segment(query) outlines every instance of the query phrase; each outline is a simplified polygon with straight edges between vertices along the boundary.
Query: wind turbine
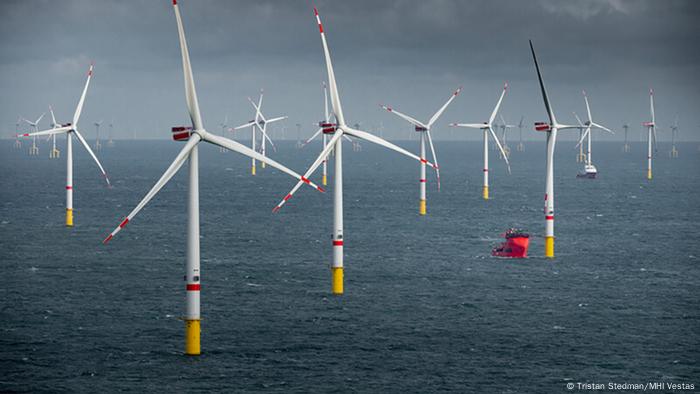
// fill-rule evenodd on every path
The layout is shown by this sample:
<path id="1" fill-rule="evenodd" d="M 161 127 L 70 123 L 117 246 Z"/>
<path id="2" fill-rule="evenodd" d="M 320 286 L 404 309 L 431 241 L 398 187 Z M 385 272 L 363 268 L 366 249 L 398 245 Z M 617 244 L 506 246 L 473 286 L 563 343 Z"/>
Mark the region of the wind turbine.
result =
<path id="1" fill-rule="evenodd" d="M 653 144 L 654 152 L 656 149 L 656 131 L 654 107 L 654 102 L 653 89 L 650 89 L 649 93 L 650 101 L 650 107 L 651 121 L 643 122 L 643 126 L 647 127 L 648 131 L 648 135 L 647 139 L 648 145 L 648 151 L 647 162 L 648 166 L 647 170 L 647 179 L 650 180 L 652 179 L 652 142 Z"/>
<path id="2" fill-rule="evenodd" d="M 73 169 L 72 146 L 72 137 L 74 134 L 96 163 L 104 177 L 108 187 L 111 185 L 103 167 L 90 147 L 79 131 L 77 127 L 84 103 L 89 84 L 93 73 L 93 65 L 90 65 L 85 85 L 78 103 L 71 123 L 57 124 L 54 119 L 54 124 L 60 127 L 54 127 L 51 129 L 21 135 L 24 137 L 50 136 L 60 134 L 67 134 L 66 157 L 66 226 L 73 227 Z"/>
<path id="3" fill-rule="evenodd" d="M 554 152 L 558 130 L 571 129 L 576 129 L 580 126 L 566 125 L 558 123 L 549 100 L 547 94 L 538 63 L 532 41 L 530 41 L 530 47 L 535 65 L 544 103 L 549 119 L 549 123 L 543 122 L 535 122 L 535 129 L 539 131 L 547 132 L 547 151 L 546 166 L 545 189 L 545 206 L 544 210 L 545 218 L 545 257 L 550 258 L 554 258 L 554 186 L 553 182 L 554 166 Z"/>
<path id="4" fill-rule="evenodd" d="M 628 130 L 630 126 L 626 123 L 622 126 L 624 130 L 624 144 L 622 150 L 625 154 L 626 153 L 630 152 L 630 147 L 628 141 Z"/>
<path id="5" fill-rule="evenodd" d="M 331 122 L 328 107 L 327 87 L 325 82 L 322 82 L 322 86 L 324 91 L 324 109 L 325 119 L 317 123 L 319 128 L 311 137 L 301 144 L 301 147 L 304 147 L 317 137 L 317 136 L 322 135 L 323 141 L 323 148 L 327 147 L 327 142 L 330 137 L 335 131 L 334 126 Z M 326 157 L 323 162 L 323 167 L 322 184 L 327 186 L 327 165 L 328 157 Z M 346 135 L 342 137 L 353 143 L 353 151 L 357 151 L 362 150 L 358 142 L 353 140 Z M 301 125 L 297 123 L 298 130 L 300 130 Z M 331 155 L 333 154 L 331 149 Z"/>
<path id="6" fill-rule="evenodd" d="M 95 150 L 99 152 L 100 151 L 102 146 L 100 142 L 99 133 L 99 129 L 101 125 L 103 122 L 103 120 L 101 120 L 97 122 L 94 122 L 94 124 L 96 128 L 96 133 Z"/>
<path id="7" fill-rule="evenodd" d="M 38 125 L 42 118 L 44 117 L 45 113 L 42 113 L 42 114 L 37 120 L 33 122 L 28 120 L 24 118 L 22 118 L 22 122 L 23 121 L 29 125 L 34 131 L 34 133 L 32 133 L 33 138 L 32 139 L 32 145 L 27 153 L 31 156 L 35 156 L 39 154 L 39 149 L 36 144 L 36 132 L 38 132 Z"/>
<path id="8" fill-rule="evenodd" d="M 427 211 L 426 186 L 427 181 L 426 174 L 426 140 L 430 147 L 435 170 L 438 189 L 440 189 L 440 180 L 438 163 L 434 146 L 430 132 L 431 128 L 453 100 L 461 91 L 463 87 L 459 87 L 456 91 L 454 91 L 444 105 L 438 109 L 428 121 L 424 123 L 408 115 L 406 115 L 390 107 L 379 104 L 382 108 L 398 116 L 413 125 L 419 137 L 420 158 L 421 158 L 420 166 L 419 193 L 420 198 L 419 203 L 419 215 L 426 215 Z"/>
<path id="9" fill-rule="evenodd" d="M 670 152 L 669 153 L 671 158 L 677 158 L 678 156 L 678 151 L 676 148 L 675 142 L 676 138 L 676 135 L 679 129 L 678 122 L 678 116 L 676 116 L 675 122 L 674 124 L 670 126 L 671 131 L 672 143 L 672 148 Z"/>
<path id="10" fill-rule="evenodd" d="M 483 160 L 484 164 L 483 171 L 483 193 L 482 195 L 485 200 L 489 200 L 489 179 L 488 175 L 489 167 L 488 149 L 489 145 L 488 143 L 489 135 L 494 139 L 506 163 L 509 174 L 510 172 L 510 167 L 507 156 L 493 128 L 495 119 L 508 87 L 508 83 L 505 83 L 502 93 L 490 117 L 488 122 L 480 123 L 453 123 L 449 125 L 453 127 L 460 127 L 478 129 L 483 130 Z"/>
<path id="11" fill-rule="evenodd" d="M 314 6 L 314 13 L 319 28 L 328 77 L 328 85 L 330 93 L 332 109 L 332 114 L 336 121 L 331 127 L 334 132 L 327 145 L 305 174 L 303 179 L 307 179 L 321 164 L 333 149 L 335 153 L 334 162 L 334 186 L 333 190 L 334 200 L 333 231 L 332 235 L 333 259 L 331 266 L 332 276 L 332 294 L 342 294 L 344 290 L 343 279 L 344 260 L 343 251 L 344 242 L 343 225 L 343 181 L 342 158 L 342 137 L 346 134 L 383 146 L 420 161 L 423 159 L 383 139 L 369 133 L 349 127 L 345 121 L 325 33 L 317 10 Z M 298 182 L 295 186 L 273 210 L 277 212 L 293 195 L 303 182 Z"/>
<path id="12" fill-rule="evenodd" d="M 597 169 L 592 163 L 592 149 L 591 138 L 592 134 L 591 132 L 592 128 L 595 128 L 606 131 L 613 134 L 611 130 L 593 121 L 587 95 L 585 91 L 582 92 L 586 105 L 588 120 L 583 124 L 587 127 L 576 146 L 582 146 L 583 139 L 587 137 L 587 151 L 586 160 L 583 173 L 576 174 L 578 178 L 583 178 L 594 179 L 597 175 Z"/>
<path id="13" fill-rule="evenodd" d="M 16 128 L 15 133 L 16 135 L 14 147 L 16 149 L 21 149 L 22 145 L 22 143 L 19 137 L 19 130 L 20 122 L 23 120 L 21 119 L 23 118 L 19 117 L 16 122 Z"/>
<path id="14" fill-rule="evenodd" d="M 112 147 L 114 146 L 113 135 L 113 119 L 112 119 L 109 124 L 108 139 L 108 147 Z"/>
<path id="15" fill-rule="evenodd" d="M 180 14 L 176 0 L 172 0 L 178 29 L 182 58 L 185 88 L 185 96 L 192 125 L 191 127 L 173 127 L 173 140 L 186 141 L 185 145 L 162 176 L 139 203 L 103 242 L 107 243 L 161 190 L 183 165 L 186 160 L 189 164 L 188 216 L 187 237 L 187 262 L 185 280 L 186 280 L 185 353 L 189 355 L 197 355 L 201 354 L 200 339 L 200 291 L 201 283 L 200 260 L 199 189 L 198 144 L 203 141 L 252 157 L 286 173 L 321 191 L 322 189 L 286 167 L 254 151 L 235 141 L 207 132 L 204 128 L 200 113 L 185 35 Z"/>
<path id="16" fill-rule="evenodd" d="M 52 148 L 49 155 L 49 158 L 53 159 L 54 158 L 59 158 L 60 156 L 60 152 L 56 147 L 56 134 L 54 134 L 49 137 L 52 139 Z M 51 129 L 52 128 L 53 129 L 61 127 L 61 125 L 56 122 L 55 116 L 51 106 L 49 106 L 50 111 L 52 119 Z"/>
<path id="17" fill-rule="evenodd" d="M 503 117 L 503 116 L 499 114 L 502 123 L 499 127 L 501 128 L 502 134 L 502 143 L 503 149 L 505 153 L 509 158 L 511 151 L 507 143 L 507 133 L 508 129 L 514 128 L 517 126 L 508 124 L 507 123 Z"/>
<path id="18" fill-rule="evenodd" d="M 585 131 L 587 128 L 585 124 L 581 120 L 575 111 L 572 112 L 578 123 L 578 127 L 577 128 L 579 132 L 579 140 L 583 138 Z M 586 156 L 584 153 L 583 146 L 582 144 L 578 144 L 574 147 L 578 147 L 578 152 L 576 158 L 576 163 L 586 163 Z"/>
<path id="19" fill-rule="evenodd" d="M 256 151 L 257 136 L 255 131 L 258 130 L 261 134 L 261 152 L 262 156 L 266 156 L 266 140 L 270 142 L 274 146 L 274 145 L 266 132 L 266 124 L 276 122 L 287 118 L 287 116 L 278 117 L 267 120 L 263 115 L 260 109 L 262 104 L 263 96 L 263 90 L 261 89 L 257 106 L 253 100 L 248 96 L 248 100 L 255 109 L 256 112 L 255 119 L 234 128 L 234 130 L 245 129 L 243 128 L 251 127 L 251 149 Z M 251 174 L 256 176 L 256 161 L 253 157 L 252 161 Z M 261 162 L 262 168 L 265 168 L 265 161 Z"/>
<path id="20" fill-rule="evenodd" d="M 318 122 L 319 129 L 308 139 L 302 144 L 302 147 L 309 143 L 319 135 L 322 135 L 323 146 L 322 151 L 326 148 L 328 142 L 329 136 L 334 133 L 334 126 L 331 122 L 329 113 L 328 102 L 327 86 L 324 80 L 322 85 L 324 96 L 324 119 Z M 322 183 L 325 187 L 327 184 L 327 157 L 325 157 L 322 164 Z M 298 124 L 299 128 L 302 125 Z"/>
<path id="21" fill-rule="evenodd" d="M 521 116 L 520 122 L 518 123 L 519 135 L 519 142 L 517 146 L 516 150 L 521 152 L 524 151 L 524 148 L 522 136 L 522 131 L 524 127 L 524 116 Z"/>

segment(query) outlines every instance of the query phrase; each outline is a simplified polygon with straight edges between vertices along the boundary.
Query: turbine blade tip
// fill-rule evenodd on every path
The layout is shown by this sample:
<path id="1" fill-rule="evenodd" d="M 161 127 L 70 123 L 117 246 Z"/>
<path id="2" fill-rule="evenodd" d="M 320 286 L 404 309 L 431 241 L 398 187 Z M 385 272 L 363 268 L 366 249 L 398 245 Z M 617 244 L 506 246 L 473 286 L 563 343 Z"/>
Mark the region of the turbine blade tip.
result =
<path id="1" fill-rule="evenodd" d="M 105 244 L 106 244 L 113 238 L 113 234 L 111 234 L 105 238 L 102 243 Z"/>

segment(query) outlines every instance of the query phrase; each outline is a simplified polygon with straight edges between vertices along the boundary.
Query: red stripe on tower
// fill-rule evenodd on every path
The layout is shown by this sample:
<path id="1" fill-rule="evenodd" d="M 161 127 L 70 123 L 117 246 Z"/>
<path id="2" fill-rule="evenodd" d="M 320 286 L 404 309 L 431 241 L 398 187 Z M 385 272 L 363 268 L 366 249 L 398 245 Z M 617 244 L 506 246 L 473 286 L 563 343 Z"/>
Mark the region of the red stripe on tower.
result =
<path id="1" fill-rule="evenodd" d="M 66 190 L 72 190 L 72 186 L 66 186 L 66 188 L 65 186 Z"/>
<path id="2" fill-rule="evenodd" d="M 186 286 L 186 290 L 189 291 L 200 291 L 201 289 L 201 285 L 199 284 L 187 284 Z"/>
<path id="3" fill-rule="evenodd" d="M 420 183 L 425 183 L 428 181 L 425 179 L 420 179 L 420 181 L 419 179 Z"/>
<path id="4" fill-rule="evenodd" d="M 554 220 L 554 216 L 552 215 L 546 215 L 545 219 L 548 220 Z"/>
<path id="5" fill-rule="evenodd" d="M 343 240 L 333 240 L 333 246 L 343 246 Z"/>

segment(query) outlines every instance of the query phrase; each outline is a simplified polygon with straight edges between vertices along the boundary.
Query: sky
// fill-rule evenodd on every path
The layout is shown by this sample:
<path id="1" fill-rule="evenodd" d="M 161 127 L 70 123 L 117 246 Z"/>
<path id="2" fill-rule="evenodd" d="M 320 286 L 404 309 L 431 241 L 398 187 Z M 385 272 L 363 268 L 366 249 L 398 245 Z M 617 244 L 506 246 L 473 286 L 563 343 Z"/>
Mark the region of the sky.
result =
<path id="1" fill-rule="evenodd" d="M 448 128 L 451 122 L 482 122 L 488 119 L 506 80 L 510 86 L 500 111 L 509 123 L 517 123 L 524 116 L 524 139 L 538 139 L 543 136 L 532 129 L 533 122 L 547 120 L 527 39 L 533 40 L 555 113 L 560 122 L 574 122 L 573 111 L 584 117 L 586 112 L 581 90 L 588 92 L 594 120 L 617 132 L 602 139 L 622 139 L 622 124 L 630 124 L 630 140 L 639 140 L 643 121 L 649 120 L 649 89 L 654 88 L 659 140 L 670 139 L 669 126 L 679 117 L 679 139 L 700 141 L 700 1 L 652 0 L 503 0 L 481 1 L 433 0 L 338 1 L 278 0 L 235 1 L 211 0 L 179 0 L 204 123 L 208 131 L 219 131 L 226 116 L 230 127 L 252 120 L 255 111 L 247 99 L 265 91 L 263 112 L 268 118 L 287 114 L 290 118 L 273 129 L 273 137 L 297 138 L 296 124 L 300 124 L 303 137 L 312 134 L 323 115 L 322 81 L 327 77 L 313 6 L 318 6 L 330 48 L 346 121 L 378 134 L 380 124 L 387 139 L 405 139 L 413 135 L 409 124 L 379 107 L 381 102 L 426 122 L 459 85 L 464 89 L 432 129 L 435 140 L 482 138 L 477 130 Z M 82 89 L 89 64 L 94 61 L 95 69 L 79 126 L 88 139 L 94 138 L 96 121 L 114 122 L 114 138 L 170 139 L 170 126 L 189 125 L 175 17 L 170 0 L 5 0 L 0 2 L 0 88 L 3 92 L 0 106 L 1 138 L 14 137 L 18 115 L 34 120 L 52 104 L 59 122 L 70 122 Z M 49 128 L 48 116 L 42 121 L 41 128 Z"/>

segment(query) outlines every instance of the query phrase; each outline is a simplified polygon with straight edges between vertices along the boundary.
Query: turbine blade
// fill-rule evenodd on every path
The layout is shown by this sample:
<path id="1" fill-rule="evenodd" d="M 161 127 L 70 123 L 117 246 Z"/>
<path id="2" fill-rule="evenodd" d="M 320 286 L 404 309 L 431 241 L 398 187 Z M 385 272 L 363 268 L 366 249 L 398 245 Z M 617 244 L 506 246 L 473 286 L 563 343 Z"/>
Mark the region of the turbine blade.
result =
<path id="1" fill-rule="evenodd" d="M 655 117 L 654 104 L 653 89 L 650 89 L 650 110 L 652 119 L 652 123 L 655 123 Z"/>
<path id="2" fill-rule="evenodd" d="M 483 129 L 488 127 L 486 124 L 482 123 L 470 124 L 472 123 L 452 123 L 448 126 L 453 127 L 473 128 L 476 129 Z"/>
<path id="3" fill-rule="evenodd" d="M 551 124 L 554 125 L 556 124 L 556 120 L 551 106 L 548 98 L 544 82 L 543 81 L 540 69 L 538 63 L 533 45 L 531 40 L 529 40 L 530 46 L 536 68 L 537 73 L 543 99 Z"/>
<path id="4" fill-rule="evenodd" d="M 492 125 L 494 121 L 506 92 L 508 87 L 508 83 L 505 83 L 504 86 L 502 93 L 489 119 L 489 125 Z"/>
<path id="5" fill-rule="evenodd" d="M 178 171 L 187 159 L 192 150 L 200 141 L 200 137 L 197 133 L 193 133 L 185 145 L 175 158 L 171 164 L 166 170 L 161 177 L 138 204 L 114 230 L 103 240 L 103 244 L 107 243 L 138 214 L 143 207 L 159 192 Z"/>
<path id="6" fill-rule="evenodd" d="M 73 118 L 72 123 L 74 127 L 76 127 L 81 114 L 89 84 L 93 73 L 93 64 L 91 64 L 88 71 L 87 78 L 85 85 L 77 106 Z"/>
<path id="7" fill-rule="evenodd" d="M 436 172 L 436 176 L 438 191 L 439 191 L 441 187 L 439 167 L 436 155 L 436 152 L 433 143 L 429 128 L 428 130 L 427 128 L 426 133 L 427 137 L 431 151 L 434 165 L 434 168 Z"/>
<path id="8" fill-rule="evenodd" d="M 281 116 L 279 117 L 273 118 L 265 121 L 266 125 L 267 124 L 275 122 L 286 119 L 288 119 L 288 116 Z"/>
<path id="9" fill-rule="evenodd" d="M 98 159 L 83 137 L 77 129 L 73 129 L 73 131 L 78 139 L 88 152 L 91 156 L 98 166 L 103 175 L 108 186 L 112 186 L 106 173 L 106 172 Z"/>
<path id="10" fill-rule="evenodd" d="M 45 130 L 31 133 L 18 134 L 15 136 L 20 137 L 27 137 L 42 136 L 46 135 L 48 136 L 56 134 L 63 134 L 71 130 L 73 126 L 67 126 L 69 127 L 64 127 L 52 129 Z"/>
<path id="11" fill-rule="evenodd" d="M 42 120 L 45 115 L 45 111 L 34 123 L 36 125 Z"/>
<path id="12" fill-rule="evenodd" d="M 380 108 L 381 107 L 389 112 L 393 113 L 398 116 L 407 121 L 415 126 L 426 128 L 428 127 L 428 126 L 417 120 L 411 117 L 384 105 L 380 104 Z"/>
<path id="13" fill-rule="evenodd" d="M 576 145 L 575 148 L 578 148 L 583 142 L 589 133 L 590 133 L 591 127 L 587 127 L 585 132 L 582 135 L 580 139 Z"/>
<path id="14" fill-rule="evenodd" d="M 262 162 L 287 174 L 306 183 L 310 186 L 322 192 L 325 190 L 283 165 L 237 142 L 224 137 L 218 136 L 211 133 L 204 133 L 202 139 L 207 142 L 214 144 L 239 153 Z"/>
<path id="15" fill-rule="evenodd" d="M 203 126 L 201 118 L 193 75 L 190 60 L 184 29 L 178 5 L 176 1 L 173 1 L 173 5 L 177 23 L 179 39 L 181 49 L 186 99 L 187 105 L 194 130 L 203 130 Z"/>
<path id="16" fill-rule="evenodd" d="M 49 105 L 50 112 L 52 119 L 52 127 L 56 128 L 57 124 L 53 110 L 51 105 Z"/>
<path id="17" fill-rule="evenodd" d="M 302 144 L 302 147 L 306 145 L 322 133 L 323 129 L 324 128 L 319 128 L 313 135 Z"/>
<path id="18" fill-rule="evenodd" d="M 578 116 L 576 112 L 573 112 L 573 114 L 575 117 L 580 126 L 584 126 L 583 122 L 581 120 Z"/>
<path id="19" fill-rule="evenodd" d="M 422 162 L 434 168 L 436 168 L 434 164 L 411 153 L 402 148 L 391 143 L 379 137 L 373 135 L 364 131 L 353 129 L 345 126 L 341 129 L 346 133 L 352 136 L 368 141 L 395 151 L 409 157 Z"/>
<path id="20" fill-rule="evenodd" d="M 587 111 L 588 119 L 590 123 L 593 123 L 592 117 L 590 109 L 589 103 L 586 92 L 584 91 L 582 91 L 584 98 L 586 106 Z"/>
<path id="21" fill-rule="evenodd" d="M 335 133 L 331 139 L 330 139 L 325 147 L 314 162 L 309 168 L 301 179 L 283 199 L 279 204 L 273 208 L 273 212 L 278 212 L 281 208 L 294 194 L 300 187 L 302 183 L 306 182 L 311 175 L 323 162 L 326 158 L 330 152 L 335 146 L 336 142 L 341 138 L 343 134 L 342 130 L 338 129 Z"/>
<path id="22" fill-rule="evenodd" d="M 428 123 L 426 128 L 430 128 L 435 121 L 439 118 L 449 105 L 461 91 L 463 87 L 459 87 L 451 96 L 447 101 L 431 118 Z"/>
<path id="23" fill-rule="evenodd" d="M 328 82 L 330 91 L 332 108 L 338 124 L 341 125 L 345 125 L 342 109 L 335 77 L 330 54 L 324 30 L 317 10 L 314 6 L 314 13 L 319 27 L 325 59 L 328 77 Z"/>
<path id="24" fill-rule="evenodd" d="M 506 154 L 497 136 L 494 131 L 491 127 L 487 127 L 490 133 L 497 145 L 506 163 L 509 175 L 511 172 L 510 165 Z"/>
<path id="25" fill-rule="evenodd" d="M 614 134 L 614 132 L 608 128 L 597 123 L 593 122 L 591 122 L 591 125 L 596 127 L 597 128 L 608 132 L 612 134 Z"/>
<path id="26" fill-rule="evenodd" d="M 233 130 L 237 130 L 250 127 L 251 126 L 256 125 L 256 123 L 255 121 L 251 121 L 251 122 L 246 123 L 239 126 L 233 128 Z"/>

